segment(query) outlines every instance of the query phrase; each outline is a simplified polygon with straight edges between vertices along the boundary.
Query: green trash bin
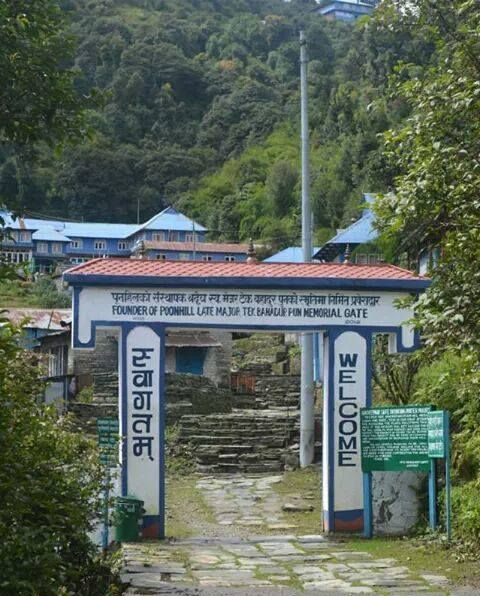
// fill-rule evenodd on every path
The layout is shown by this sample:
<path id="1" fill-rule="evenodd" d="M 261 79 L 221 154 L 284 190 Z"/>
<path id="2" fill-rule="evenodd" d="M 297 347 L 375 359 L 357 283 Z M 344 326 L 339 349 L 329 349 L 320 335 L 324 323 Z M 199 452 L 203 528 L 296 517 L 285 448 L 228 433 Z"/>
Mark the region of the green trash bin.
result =
<path id="1" fill-rule="evenodd" d="M 114 522 L 115 526 L 115 540 L 118 542 L 127 542 L 138 541 L 141 536 L 142 521 L 145 510 L 143 508 L 144 502 L 132 496 L 116 497 Z"/>

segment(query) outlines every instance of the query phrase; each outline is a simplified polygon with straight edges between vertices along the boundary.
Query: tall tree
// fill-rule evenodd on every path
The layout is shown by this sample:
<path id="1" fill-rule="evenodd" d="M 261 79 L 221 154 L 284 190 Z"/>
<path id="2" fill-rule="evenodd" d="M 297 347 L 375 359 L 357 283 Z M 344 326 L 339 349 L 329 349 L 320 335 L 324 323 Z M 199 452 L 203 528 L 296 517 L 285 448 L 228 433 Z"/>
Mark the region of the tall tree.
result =
<path id="1" fill-rule="evenodd" d="M 411 107 L 412 113 L 404 124 L 386 135 L 387 156 L 402 170 L 396 181 L 396 194 L 383 197 L 378 209 L 379 227 L 397 247 L 397 251 L 407 250 L 415 255 L 435 249 L 441 257 L 433 273 L 433 286 L 420 300 L 418 307 L 419 321 L 424 329 L 427 345 L 435 351 L 451 348 L 468 351 L 478 359 L 480 343 L 480 274 L 477 263 L 480 257 L 480 201 L 478 193 L 480 182 L 480 13 L 476 0 L 422 0 L 418 5 L 418 11 L 411 14 L 398 13 L 398 19 L 409 19 L 422 35 L 430 35 L 437 47 L 436 62 L 413 76 L 408 64 L 401 71 L 394 92 L 404 97 Z"/>
<path id="2" fill-rule="evenodd" d="M 40 140 L 51 142 L 81 133 L 83 128 L 81 102 L 74 90 L 73 84 L 75 73 L 67 64 L 73 56 L 74 48 L 71 36 L 66 33 L 63 24 L 63 15 L 56 0 L 17 0 L 13 1 L 1 0 L 0 5 L 0 76 L 2 82 L 0 86 L 0 142 L 26 143 Z"/>

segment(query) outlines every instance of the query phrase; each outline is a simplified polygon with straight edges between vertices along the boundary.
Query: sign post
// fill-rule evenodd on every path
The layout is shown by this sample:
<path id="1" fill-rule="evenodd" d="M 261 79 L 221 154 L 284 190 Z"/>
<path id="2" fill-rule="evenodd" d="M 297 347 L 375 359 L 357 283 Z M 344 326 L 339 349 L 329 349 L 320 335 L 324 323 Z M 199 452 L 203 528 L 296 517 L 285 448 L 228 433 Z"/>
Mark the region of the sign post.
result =
<path id="1" fill-rule="evenodd" d="M 448 540 L 451 540 L 451 492 L 450 437 L 450 420 L 448 411 L 431 411 L 428 416 L 428 454 L 431 464 L 431 470 L 436 470 L 436 459 L 445 459 L 445 480 L 446 502 L 446 527 Z M 429 496 L 430 508 L 430 526 L 434 531 L 437 527 L 436 504 L 436 496 L 435 492 L 430 492 Z"/>
<path id="2" fill-rule="evenodd" d="M 116 466 L 118 462 L 118 444 L 119 424 L 117 418 L 99 418 L 97 421 L 98 442 L 100 451 L 100 461 L 105 467 L 104 502 L 102 540 L 102 547 L 104 551 L 108 548 L 109 540 L 109 512 L 110 468 Z"/>
<path id="3" fill-rule="evenodd" d="M 363 484 L 365 513 L 364 536 L 368 538 L 373 537 L 372 486 L 372 471 L 429 471 L 430 465 L 428 454 L 428 416 L 432 406 L 406 406 L 404 407 L 365 408 L 361 409 L 361 461 L 364 480 Z"/>

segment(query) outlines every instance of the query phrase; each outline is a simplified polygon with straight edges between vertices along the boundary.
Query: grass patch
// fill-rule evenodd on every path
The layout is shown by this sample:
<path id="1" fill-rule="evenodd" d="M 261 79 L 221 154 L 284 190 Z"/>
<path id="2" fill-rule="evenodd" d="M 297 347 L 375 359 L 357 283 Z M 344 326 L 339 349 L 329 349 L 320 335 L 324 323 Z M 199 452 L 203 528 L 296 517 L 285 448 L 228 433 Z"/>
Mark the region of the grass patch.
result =
<path id="1" fill-rule="evenodd" d="M 444 575 L 456 584 L 480 586 L 480 569 L 478 561 L 467 561 L 459 562 L 455 560 L 455 551 L 430 542 L 423 543 L 415 539 L 401 538 L 374 538 L 370 540 L 358 537 L 354 538 L 346 538 L 342 546 L 348 549 L 370 553 L 376 558 L 395 558 L 399 564 L 408 567 L 412 573 L 417 575 L 424 574 Z"/>
<path id="2" fill-rule="evenodd" d="M 25 281 L 15 280 L 9 281 L 7 280 L 0 283 L 0 307 L 15 307 L 19 308 L 26 307 L 39 307 L 39 302 L 38 298 L 33 291 L 33 284 Z"/>
<path id="3" fill-rule="evenodd" d="M 301 502 L 313 506 L 313 511 L 309 512 L 284 512 L 282 522 L 299 526 L 291 532 L 298 534 L 318 534 L 322 533 L 322 515 L 320 477 L 320 469 L 313 465 L 303 469 L 285 472 L 280 483 L 273 485 L 273 488 L 282 499 L 282 504 L 289 502 Z"/>
<path id="4" fill-rule="evenodd" d="M 187 538 L 199 533 L 195 526 L 215 523 L 214 515 L 203 498 L 201 491 L 196 486 L 197 477 L 194 475 L 183 476 L 167 474 L 166 485 L 167 504 L 166 521 L 166 535 L 170 538 Z"/>

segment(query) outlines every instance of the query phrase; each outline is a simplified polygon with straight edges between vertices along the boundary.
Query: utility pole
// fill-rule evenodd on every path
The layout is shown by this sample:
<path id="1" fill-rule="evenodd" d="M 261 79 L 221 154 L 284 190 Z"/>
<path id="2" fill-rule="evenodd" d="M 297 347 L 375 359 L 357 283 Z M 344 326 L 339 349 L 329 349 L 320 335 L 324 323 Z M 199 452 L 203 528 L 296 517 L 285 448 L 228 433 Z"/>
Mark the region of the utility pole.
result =
<path id="1" fill-rule="evenodd" d="M 302 240 L 303 262 L 308 263 L 312 261 L 312 222 L 310 200 L 309 135 L 308 108 L 308 62 L 307 43 L 304 31 L 300 31 L 300 38 L 301 100 L 301 136 L 302 158 Z M 301 336 L 301 397 L 300 420 L 300 467 L 305 467 L 314 462 L 314 436 L 315 432 L 314 399 L 313 343 L 313 334 L 304 332 Z"/>
<path id="2" fill-rule="evenodd" d="M 192 236 L 193 244 L 193 260 L 196 261 L 196 239 L 195 222 L 196 221 L 192 220 L 192 224 L 193 238 Z"/>

